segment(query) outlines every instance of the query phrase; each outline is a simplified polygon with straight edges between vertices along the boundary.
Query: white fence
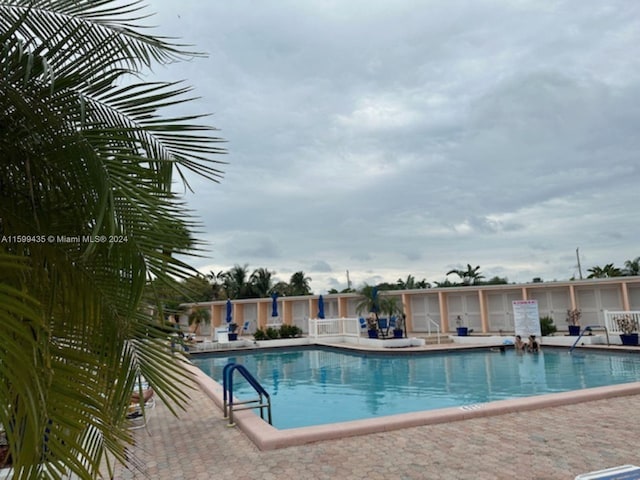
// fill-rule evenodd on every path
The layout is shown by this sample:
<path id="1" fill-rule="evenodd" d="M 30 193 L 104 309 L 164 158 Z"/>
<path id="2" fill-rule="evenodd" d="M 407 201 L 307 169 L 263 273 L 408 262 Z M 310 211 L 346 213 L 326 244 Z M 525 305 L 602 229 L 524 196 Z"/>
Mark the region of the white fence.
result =
<path id="1" fill-rule="evenodd" d="M 309 337 L 319 338 L 317 337 L 342 336 L 354 336 L 359 337 L 361 329 L 359 319 L 357 318 L 340 318 L 318 319 L 310 319 L 308 320 L 309 324 Z"/>
<path id="2" fill-rule="evenodd" d="M 640 324 L 640 311 L 610 311 L 604 310 L 605 327 L 609 333 L 623 333 L 618 324 L 617 319 L 623 317 L 628 317 L 632 320 L 635 320 L 636 327 L 637 326 Z M 637 333 L 637 327 L 636 328 Z"/>

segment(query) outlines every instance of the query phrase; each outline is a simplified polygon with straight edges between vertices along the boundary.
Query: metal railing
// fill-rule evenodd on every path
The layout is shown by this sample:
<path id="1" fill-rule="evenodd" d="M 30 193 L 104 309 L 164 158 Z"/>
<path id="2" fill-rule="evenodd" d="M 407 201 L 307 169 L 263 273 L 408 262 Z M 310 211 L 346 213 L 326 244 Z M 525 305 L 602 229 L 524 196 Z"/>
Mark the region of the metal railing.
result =
<path id="1" fill-rule="evenodd" d="M 584 335 L 585 333 L 590 332 L 594 330 L 604 330 L 606 335 L 607 345 L 610 345 L 609 334 L 607 327 L 605 327 L 598 325 L 593 325 L 589 326 L 586 326 L 581 332 L 571 347 L 570 346 L 569 353 L 570 353 L 574 350 L 577 345 L 579 341 Z"/>
<path id="2" fill-rule="evenodd" d="M 272 425 L 271 404 L 270 397 L 268 393 L 249 371 L 242 365 L 231 362 L 223 368 L 223 403 L 224 417 L 229 419 L 228 426 L 234 426 L 233 413 L 236 410 L 259 409 L 261 418 L 264 420 L 264 409 L 267 408 L 268 419 L 268 423 Z M 241 401 L 234 401 L 233 390 L 233 374 L 235 371 L 239 372 L 253 388 L 259 396 L 257 399 L 253 399 Z"/>
<path id="3" fill-rule="evenodd" d="M 437 343 L 440 344 L 440 336 L 441 334 L 440 327 L 439 323 L 434 320 L 427 314 L 426 316 L 427 322 L 428 335 L 431 336 L 432 334 L 431 329 L 432 324 L 436 327 Z"/>

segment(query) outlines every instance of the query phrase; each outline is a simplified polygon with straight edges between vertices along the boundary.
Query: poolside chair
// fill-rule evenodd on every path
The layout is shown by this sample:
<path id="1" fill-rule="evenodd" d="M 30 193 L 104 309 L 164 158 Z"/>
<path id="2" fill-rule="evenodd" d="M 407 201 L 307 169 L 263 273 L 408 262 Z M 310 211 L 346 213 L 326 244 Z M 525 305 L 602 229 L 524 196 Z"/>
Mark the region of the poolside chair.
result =
<path id="1" fill-rule="evenodd" d="M 137 383 L 136 388 L 131 396 L 129 409 L 126 417 L 129 422 L 129 429 L 137 429 L 145 427 L 148 417 L 149 412 L 155 407 L 155 393 L 152 387 L 144 379 L 140 379 Z M 142 390 L 142 400 L 140 397 L 140 390 Z"/>
<path id="2" fill-rule="evenodd" d="M 243 324 L 240 334 L 241 336 L 249 333 L 249 328 L 251 324 L 251 321 L 245 321 Z"/>
<path id="3" fill-rule="evenodd" d="M 366 332 L 367 330 L 367 325 L 366 320 L 364 317 L 360 317 L 359 319 L 360 327 L 360 332 Z"/>

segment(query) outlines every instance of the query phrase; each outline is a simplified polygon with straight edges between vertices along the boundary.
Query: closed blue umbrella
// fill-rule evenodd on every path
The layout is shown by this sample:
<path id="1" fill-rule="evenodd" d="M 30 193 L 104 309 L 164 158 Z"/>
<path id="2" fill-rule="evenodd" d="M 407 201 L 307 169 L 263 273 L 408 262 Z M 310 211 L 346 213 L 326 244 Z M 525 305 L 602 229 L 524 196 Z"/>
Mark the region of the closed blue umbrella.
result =
<path id="1" fill-rule="evenodd" d="M 318 299 L 318 318 L 323 319 L 325 318 L 324 307 L 324 302 L 323 297 L 321 294 Z"/>
<path id="2" fill-rule="evenodd" d="M 273 293 L 271 297 L 272 297 L 272 311 L 271 316 L 274 317 L 278 317 L 278 308 L 277 301 L 278 295 L 277 293 Z"/>
<path id="3" fill-rule="evenodd" d="M 226 303 L 226 321 L 227 323 L 231 323 L 232 321 L 232 304 L 229 298 Z"/>

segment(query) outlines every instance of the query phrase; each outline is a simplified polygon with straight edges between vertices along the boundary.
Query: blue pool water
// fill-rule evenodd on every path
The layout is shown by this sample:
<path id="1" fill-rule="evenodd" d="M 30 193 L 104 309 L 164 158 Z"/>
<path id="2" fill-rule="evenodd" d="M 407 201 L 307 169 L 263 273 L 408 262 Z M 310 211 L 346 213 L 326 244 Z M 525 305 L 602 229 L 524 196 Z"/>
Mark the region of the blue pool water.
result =
<path id="1" fill-rule="evenodd" d="M 281 349 L 256 352 L 245 352 L 222 356 L 218 354 L 194 357 L 193 362 L 209 376 L 222 384 L 222 369 L 230 361 L 244 365 L 259 381 L 271 395 L 273 424 L 276 428 L 284 429 L 480 403 L 506 399 L 640 381 L 640 355 L 608 352 L 575 352 L 568 354 L 568 349 L 546 349 L 538 354 L 519 354 L 511 349 L 503 353 L 487 349 L 459 352 L 398 355 L 359 354 L 328 349 Z M 256 398 L 256 394 L 237 373 L 234 377 L 234 395 L 240 399 Z"/>

